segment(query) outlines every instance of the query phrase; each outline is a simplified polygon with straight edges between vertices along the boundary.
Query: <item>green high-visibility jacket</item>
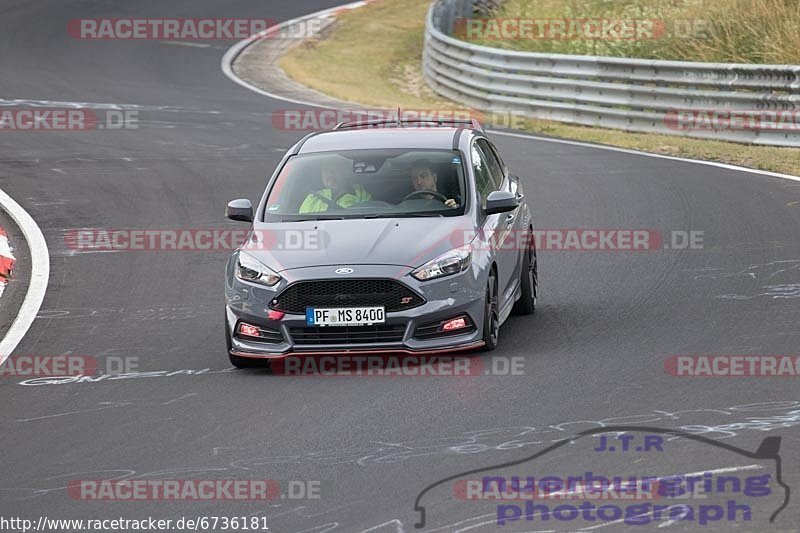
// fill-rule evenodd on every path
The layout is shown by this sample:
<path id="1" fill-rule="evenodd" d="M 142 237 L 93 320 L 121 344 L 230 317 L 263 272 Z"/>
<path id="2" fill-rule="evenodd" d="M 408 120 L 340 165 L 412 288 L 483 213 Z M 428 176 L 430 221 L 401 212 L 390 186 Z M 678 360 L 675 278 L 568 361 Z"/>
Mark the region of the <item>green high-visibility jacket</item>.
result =
<path id="1" fill-rule="evenodd" d="M 323 189 L 308 195 L 304 200 L 299 209 L 299 213 L 319 212 L 328 211 L 329 205 L 320 196 L 328 199 L 332 199 L 332 189 Z M 349 207 L 356 203 L 371 200 L 371 196 L 362 185 L 356 184 L 351 192 L 344 193 L 336 199 L 336 204 L 344 208 Z"/>

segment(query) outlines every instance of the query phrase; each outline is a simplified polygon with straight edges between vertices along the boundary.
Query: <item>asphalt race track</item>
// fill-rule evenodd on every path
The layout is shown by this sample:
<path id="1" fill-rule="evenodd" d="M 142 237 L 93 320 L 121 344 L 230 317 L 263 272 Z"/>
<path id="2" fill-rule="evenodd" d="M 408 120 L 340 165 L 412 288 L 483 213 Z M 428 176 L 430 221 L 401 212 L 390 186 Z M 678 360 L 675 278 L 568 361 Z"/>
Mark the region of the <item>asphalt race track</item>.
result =
<path id="1" fill-rule="evenodd" d="M 223 269 L 228 253 L 191 251 L 76 253 L 65 244 L 65 233 L 74 228 L 242 228 L 222 216 L 228 199 L 260 197 L 267 176 L 300 133 L 273 129 L 268 114 L 297 105 L 273 100 L 233 84 L 220 70 L 220 58 L 233 41 L 203 41 L 199 47 L 153 41 L 83 41 L 72 39 L 64 29 L 70 19 L 100 17 L 263 17 L 285 20 L 338 4 L 335 0 L 294 2 L 178 0 L 167 3 L 151 1 L 4 0 L 0 9 L 1 99 L 116 105 L 146 116 L 142 130 L 71 132 L 1 132 L 0 186 L 32 215 L 45 234 L 51 257 L 50 283 L 41 311 L 14 354 L 74 354 L 134 361 L 143 377 L 24 386 L 20 377 L 0 381 L 0 516 L 29 518 L 264 517 L 271 531 L 412 531 L 419 518 L 413 503 L 424 487 L 460 472 L 521 459 L 577 431 L 613 424 L 640 424 L 662 428 L 704 428 L 703 435 L 751 451 L 766 437 L 780 436 L 784 480 L 796 493 L 800 488 L 800 398 L 797 377 L 675 378 L 664 371 L 664 360 L 674 354 L 797 354 L 800 331 L 800 182 L 690 163 L 509 136 L 493 136 L 512 169 L 523 176 L 538 228 L 628 228 L 703 232 L 703 248 L 630 252 L 540 251 L 540 306 L 534 317 L 512 317 L 501 330 L 500 347 L 491 356 L 475 354 L 487 369 L 521 357 L 522 375 L 418 377 L 273 376 L 262 371 L 232 370 L 226 357 L 223 330 Z M 319 482 L 320 499 L 256 501 L 89 501 L 72 498 L 65 488 L 72 479 L 263 479 Z M 770 471 L 771 464 L 682 440 L 666 441 L 663 452 L 629 456 L 591 451 L 597 445 L 577 442 L 540 460 L 534 472 L 566 476 L 587 456 L 593 471 L 610 473 L 634 464 L 659 475 L 741 467 Z M 488 507 L 458 500 L 441 488 L 426 495 L 428 530 L 496 530 Z M 765 531 L 774 500 L 763 510 L 754 508 L 752 524 L 672 522 L 670 530 Z M 649 529 L 621 523 L 551 522 L 517 522 L 505 530 L 570 531 L 589 526 L 609 531 Z M 772 527 L 787 529 L 800 523 L 798 506 L 792 501 Z"/>

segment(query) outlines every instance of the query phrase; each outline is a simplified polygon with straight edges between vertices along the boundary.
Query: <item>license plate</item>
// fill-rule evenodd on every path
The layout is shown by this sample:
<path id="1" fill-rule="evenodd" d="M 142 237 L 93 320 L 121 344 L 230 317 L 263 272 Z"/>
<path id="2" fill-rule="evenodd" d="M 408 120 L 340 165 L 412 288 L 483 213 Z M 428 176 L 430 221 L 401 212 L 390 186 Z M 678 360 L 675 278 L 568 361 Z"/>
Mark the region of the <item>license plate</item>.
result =
<path id="1" fill-rule="evenodd" d="M 383 306 L 376 306 L 372 307 L 323 308 L 306 308 L 306 321 L 308 326 L 350 326 L 369 325 L 385 322 L 385 311 Z"/>

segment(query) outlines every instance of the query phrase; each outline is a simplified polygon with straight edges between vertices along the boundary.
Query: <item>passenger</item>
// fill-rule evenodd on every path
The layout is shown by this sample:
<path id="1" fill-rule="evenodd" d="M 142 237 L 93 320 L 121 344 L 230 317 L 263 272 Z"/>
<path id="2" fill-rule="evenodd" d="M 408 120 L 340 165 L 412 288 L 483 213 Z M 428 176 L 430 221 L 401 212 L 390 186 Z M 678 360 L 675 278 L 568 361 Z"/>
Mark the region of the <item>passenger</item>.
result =
<path id="1" fill-rule="evenodd" d="M 299 209 L 299 213 L 323 212 L 334 206 L 346 208 L 360 202 L 372 200 L 370 193 L 360 184 L 353 185 L 347 174 L 349 169 L 342 163 L 338 162 L 323 167 L 321 173 L 323 188 L 307 195 Z"/>

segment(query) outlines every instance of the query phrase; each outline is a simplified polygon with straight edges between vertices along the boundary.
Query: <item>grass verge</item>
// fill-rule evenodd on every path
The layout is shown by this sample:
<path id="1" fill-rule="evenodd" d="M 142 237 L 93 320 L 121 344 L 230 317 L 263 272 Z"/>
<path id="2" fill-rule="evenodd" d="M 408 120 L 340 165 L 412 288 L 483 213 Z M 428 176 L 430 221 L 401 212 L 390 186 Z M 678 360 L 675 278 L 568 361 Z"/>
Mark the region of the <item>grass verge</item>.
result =
<path id="1" fill-rule="evenodd" d="M 343 13 L 323 39 L 307 41 L 294 48 L 280 60 L 280 66 L 296 81 L 339 99 L 384 108 L 401 107 L 411 109 L 456 109 L 464 107 L 438 96 L 428 88 L 422 76 L 421 63 L 425 15 L 431 0 L 381 0 L 361 8 Z M 539 120 L 526 120 L 524 131 L 562 138 L 598 143 L 663 154 L 728 163 L 759 169 L 800 175 L 800 149 L 755 146 L 654 134 L 632 133 L 622 131 L 578 126 Z"/>
<path id="2" fill-rule="evenodd" d="M 526 39 L 509 38 L 512 34 L 499 32 L 497 26 L 485 26 L 479 31 L 461 34 L 471 42 L 510 49 L 535 52 L 711 62 L 786 64 L 800 64 L 800 11 L 797 0 L 613 0 L 507 0 L 492 18 L 526 19 L 534 21 Z M 619 32 L 621 25 L 611 24 L 605 28 L 590 21 L 625 21 L 631 28 L 628 33 L 639 38 L 627 38 Z M 640 23 L 641 32 L 634 28 Z"/>

